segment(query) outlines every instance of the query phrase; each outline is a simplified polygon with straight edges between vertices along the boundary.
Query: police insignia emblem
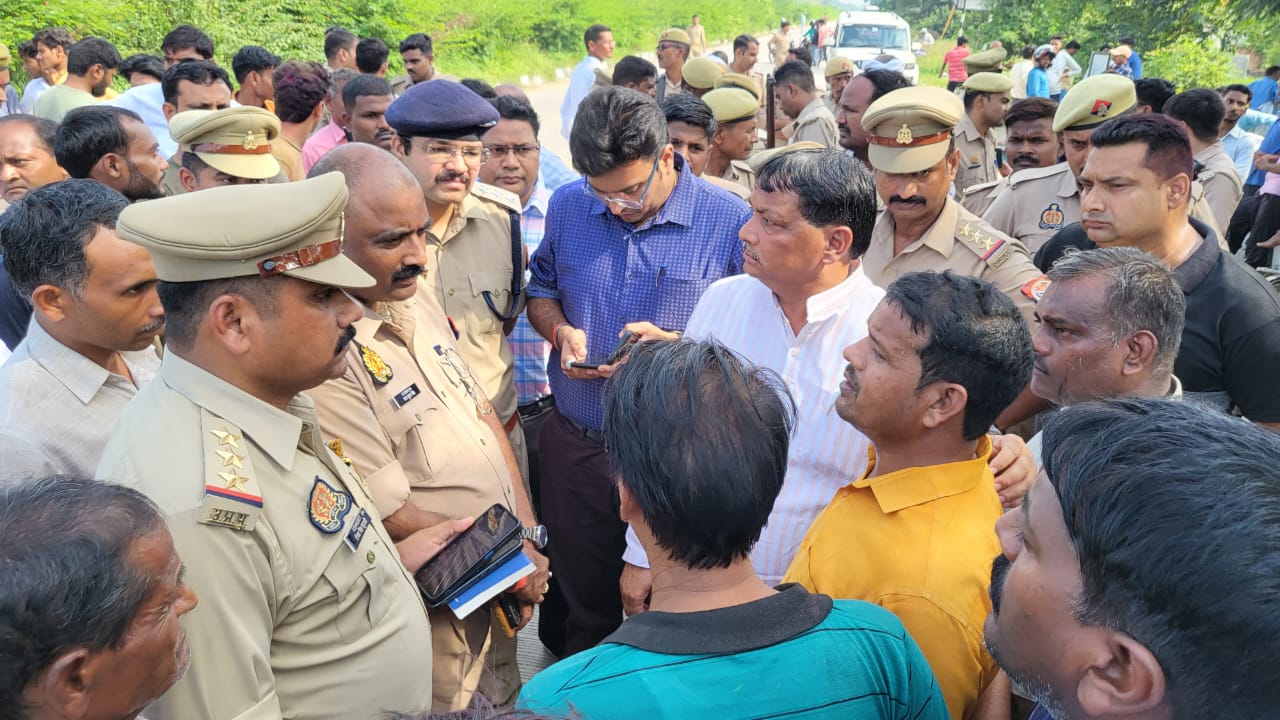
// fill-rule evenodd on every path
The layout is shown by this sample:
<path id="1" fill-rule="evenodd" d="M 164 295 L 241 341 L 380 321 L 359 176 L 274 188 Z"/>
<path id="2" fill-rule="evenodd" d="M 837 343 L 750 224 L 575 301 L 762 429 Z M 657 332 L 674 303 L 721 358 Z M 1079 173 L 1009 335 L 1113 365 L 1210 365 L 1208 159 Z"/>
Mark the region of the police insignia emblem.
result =
<path id="1" fill-rule="evenodd" d="M 1091 114 L 1098 117 L 1106 117 L 1112 106 L 1112 102 L 1107 100 L 1100 99 L 1095 101 L 1092 109 Z"/>
<path id="2" fill-rule="evenodd" d="M 898 131 L 896 136 L 896 140 L 899 144 L 908 145 L 912 143 L 914 139 L 912 132 L 905 122 Z"/>
<path id="3" fill-rule="evenodd" d="M 252 151 L 258 148 L 260 144 L 253 132 L 247 131 L 242 142 L 242 148 L 246 151 Z"/>
<path id="4" fill-rule="evenodd" d="M 1051 282 L 1045 275 L 1041 275 L 1021 287 L 1021 292 L 1027 297 L 1038 303 L 1049 286 Z"/>
<path id="5" fill-rule="evenodd" d="M 1041 214 L 1038 225 L 1041 229 L 1052 230 L 1060 229 L 1063 225 L 1064 219 L 1064 215 L 1059 204 L 1053 202 Z"/>
<path id="6" fill-rule="evenodd" d="M 311 522 L 324 533 L 331 534 L 338 532 L 342 529 L 345 516 L 351 510 L 352 502 L 350 495 L 343 491 L 335 489 L 317 475 L 309 499 L 309 512 Z"/>
<path id="7" fill-rule="evenodd" d="M 394 375 L 393 371 L 374 350 L 366 346 L 357 343 L 363 364 L 366 369 L 370 374 L 375 383 L 379 385 L 384 385 L 392 379 Z"/>

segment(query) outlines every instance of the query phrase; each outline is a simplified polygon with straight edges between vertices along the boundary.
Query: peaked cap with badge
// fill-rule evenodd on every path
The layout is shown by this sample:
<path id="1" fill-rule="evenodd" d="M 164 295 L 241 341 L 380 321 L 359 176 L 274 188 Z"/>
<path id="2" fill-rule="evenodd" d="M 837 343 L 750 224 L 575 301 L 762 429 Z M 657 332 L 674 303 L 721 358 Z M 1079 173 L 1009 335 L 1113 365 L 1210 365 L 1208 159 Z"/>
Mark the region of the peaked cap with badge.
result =
<path id="1" fill-rule="evenodd" d="M 1110 119 L 1130 113 L 1137 107 L 1136 89 L 1133 80 L 1117 74 L 1101 74 L 1089 77 L 1075 84 L 1060 102 L 1053 119 L 1053 132 L 1085 130 L 1092 129 Z"/>
<path id="2" fill-rule="evenodd" d="M 726 67 L 718 62 L 708 57 L 693 58 L 683 66 L 682 73 L 683 82 L 690 87 L 708 91 L 713 88 L 717 79 L 727 73 Z"/>
<path id="3" fill-rule="evenodd" d="M 914 173 L 930 168 L 943 160 L 948 154 L 954 129 L 964 112 L 963 103 L 956 95 L 941 88 L 926 86 L 914 86 L 889 92 L 872 103 L 863 114 L 862 125 L 869 135 L 868 159 L 875 169 L 890 173 Z"/>
<path id="4" fill-rule="evenodd" d="M 446 140 L 459 140 L 478 141 L 483 134 L 498 123 L 501 116 L 493 105 L 465 86 L 446 79 L 435 79 L 415 85 L 391 103 L 386 112 L 386 120 L 389 126 L 401 135 L 411 137 L 428 137 Z"/>
<path id="5" fill-rule="evenodd" d="M 176 114 L 169 121 L 170 136 L 186 150 L 193 153 L 212 168 L 235 177 L 251 179 L 269 179 L 280 173 L 280 165 L 271 152 L 271 143 L 278 137 L 281 125 L 276 115 L 261 108 L 249 106 L 239 106 L 216 110 L 191 110 Z"/>
<path id="6" fill-rule="evenodd" d="M 680 28 L 673 27 L 662 32 L 659 37 L 658 43 L 666 42 L 677 43 L 687 46 L 691 46 L 691 40 L 687 32 Z"/>
<path id="7" fill-rule="evenodd" d="M 755 118 L 758 110 L 758 104 L 755 98 L 748 92 L 735 86 L 717 88 L 705 94 L 702 99 L 711 109 L 717 124 L 727 124 Z"/>
<path id="8" fill-rule="evenodd" d="M 824 70 L 824 77 L 828 78 L 845 73 L 854 73 L 856 69 L 853 62 L 850 58 L 843 56 L 837 56 L 832 58 L 828 61 Z"/>

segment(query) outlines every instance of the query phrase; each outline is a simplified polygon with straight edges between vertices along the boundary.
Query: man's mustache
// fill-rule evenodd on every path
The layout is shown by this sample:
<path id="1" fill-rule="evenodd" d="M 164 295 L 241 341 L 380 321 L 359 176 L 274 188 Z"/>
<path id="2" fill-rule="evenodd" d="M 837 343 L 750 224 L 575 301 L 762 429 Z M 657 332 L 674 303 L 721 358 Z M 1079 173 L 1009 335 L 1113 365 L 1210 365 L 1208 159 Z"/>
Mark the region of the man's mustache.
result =
<path id="1" fill-rule="evenodd" d="M 924 205 L 926 201 L 918 196 L 913 196 L 910 198 L 904 198 L 894 194 L 890 199 L 890 203 L 902 203 Z"/>
<path id="2" fill-rule="evenodd" d="M 411 265 L 402 267 L 395 272 L 392 277 L 393 282 L 396 282 L 416 277 L 420 275 L 424 272 L 425 268 L 420 265 Z"/>
<path id="3" fill-rule="evenodd" d="M 994 614 L 999 615 L 1004 585 L 1012 563 L 1002 552 L 994 558 L 992 564 L 992 575 L 989 593 L 992 603 Z"/>
<path id="4" fill-rule="evenodd" d="M 348 326 L 345 330 L 343 335 L 339 338 L 334 355 L 336 356 L 342 354 L 348 346 L 354 339 L 356 335 L 356 331 L 354 326 Z"/>

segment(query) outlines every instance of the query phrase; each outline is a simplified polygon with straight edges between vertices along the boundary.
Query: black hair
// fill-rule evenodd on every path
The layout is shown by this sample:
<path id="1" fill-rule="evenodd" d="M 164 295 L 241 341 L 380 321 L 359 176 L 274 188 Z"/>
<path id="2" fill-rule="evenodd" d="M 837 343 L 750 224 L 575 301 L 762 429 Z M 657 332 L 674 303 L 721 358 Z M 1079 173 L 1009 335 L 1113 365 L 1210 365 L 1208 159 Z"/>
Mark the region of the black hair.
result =
<path id="1" fill-rule="evenodd" d="M 661 105 L 661 109 L 668 123 L 673 122 L 682 122 L 704 130 L 708 139 L 715 133 L 717 126 L 713 111 L 703 100 L 688 93 L 682 93 L 667 96 Z"/>
<path id="2" fill-rule="evenodd" d="M 1095 149 L 1141 143 L 1147 146 L 1144 166 L 1153 171 L 1162 180 L 1166 180 L 1180 173 L 1192 178 L 1194 161 L 1188 136 L 1182 127 L 1173 120 L 1161 114 L 1134 114 L 1115 118 L 1100 125 L 1090 137 L 1090 147 Z"/>
<path id="3" fill-rule="evenodd" d="M 612 76 L 612 83 L 616 86 L 623 86 L 629 84 L 638 84 L 647 79 L 656 78 L 657 68 L 653 63 L 637 56 L 628 55 L 620 59 L 615 65 Z"/>
<path id="4" fill-rule="evenodd" d="M 162 79 L 164 71 L 163 60 L 151 54 L 138 53 L 125 58 L 119 67 L 118 74 L 129 80 L 134 73 L 141 73 L 153 77 L 158 81 Z"/>
<path id="5" fill-rule="evenodd" d="M 1175 95 L 1166 102 L 1163 108 L 1164 114 L 1186 123 L 1195 139 L 1210 145 L 1218 139 L 1218 131 L 1225 115 L 1225 107 L 1221 95 L 1213 90 L 1200 88 L 1186 91 Z"/>
<path id="6" fill-rule="evenodd" d="M 1229 92 L 1238 92 L 1243 94 L 1246 96 L 1246 100 L 1251 100 L 1253 95 L 1252 91 L 1247 85 L 1241 84 L 1229 84 L 1220 89 L 1221 94 L 1224 95 Z"/>
<path id="7" fill-rule="evenodd" d="M 788 61 L 776 70 L 774 74 L 776 86 L 791 84 L 803 92 L 814 92 L 816 88 L 814 78 L 810 66 L 798 61 Z"/>
<path id="8" fill-rule="evenodd" d="M 265 277 L 255 276 L 246 276 L 203 281 L 179 282 L 158 281 L 157 293 L 164 312 L 166 345 L 179 351 L 189 350 L 194 343 L 200 326 L 204 320 L 212 301 L 225 293 L 246 298 L 263 316 L 273 316 L 278 310 L 277 300 L 282 276 Z"/>
<path id="9" fill-rule="evenodd" d="M 179 85 L 183 80 L 199 86 L 208 86 L 220 81 L 227 86 L 228 90 L 235 92 L 231 80 L 226 70 L 210 61 L 188 59 L 170 66 L 164 73 L 161 80 L 161 88 L 164 101 L 176 107 L 178 103 Z"/>
<path id="10" fill-rule="evenodd" d="M 1034 55 L 1035 46 L 1029 45 L 1025 45 L 1021 51 L 1021 57 L 1024 59 L 1032 59 Z"/>
<path id="11" fill-rule="evenodd" d="M 793 59 L 785 61 L 788 63 L 799 63 L 806 67 L 811 67 L 812 59 L 811 55 L 804 48 L 792 47 L 787 50 L 788 55 Z"/>
<path id="12" fill-rule="evenodd" d="M 757 45 L 759 44 L 757 39 L 748 34 L 742 34 L 734 38 L 732 48 L 735 55 L 740 51 L 746 51 L 753 45 Z"/>
<path id="13" fill-rule="evenodd" d="M 359 74 L 344 84 L 342 91 L 342 100 L 347 113 L 354 115 L 354 108 L 357 98 L 364 96 L 388 97 L 394 93 L 388 81 L 375 75 L 365 74 Z"/>
<path id="14" fill-rule="evenodd" d="M 124 126 L 126 119 L 142 124 L 140 116 L 127 109 L 104 105 L 94 105 L 75 108 L 66 115 L 57 130 L 54 146 L 54 153 L 58 164 L 73 178 L 88 178 L 93 167 L 104 156 L 111 153 L 127 156 L 130 136 Z"/>
<path id="15" fill-rule="evenodd" d="M 1005 124 L 1006 128 L 1016 123 L 1037 121 L 1047 119 L 1052 120 L 1059 104 L 1049 98 L 1036 98 L 1025 98 L 1014 102 L 1005 116 Z"/>
<path id="16" fill-rule="evenodd" d="M 341 50 L 348 49 L 357 43 L 358 39 L 356 35 L 350 31 L 344 28 L 335 26 L 327 29 L 324 38 L 324 53 L 327 60 L 333 60 Z"/>
<path id="17" fill-rule="evenodd" d="M 252 72 L 261 72 L 271 70 L 280 65 L 282 59 L 263 47 L 255 45 L 246 45 L 237 51 L 232 60 L 232 69 L 237 83 L 243 84 L 246 77 Z"/>
<path id="18" fill-rule="evenodd" d="M 1064 50 L 1079 50 L 1081 47 L 1080 43 L 1074 39 L 1064 45 Z"/>
<path id="19" fill-rule="evenodd" d="M 1211 717 L 1263 717 L 1280 705 L 1280 685 L 1274 682 L 1273 659 L 1280 651 L 1280 488 L 1274 468 L 1280 453 L 1280 437 L 1251 423 L 1184 402 L 1150 399 L 1125 399 L 1074 405 L 1048 418 L 1043 434 L 1043 467 L 1057 497 L 1066 532 L 1078 561 L 1082 591 L 1072 602 L 1079 623 L 1125 634 L 1147 648 L 1157 660 L 1166 682 L 1165 704 L 1174 720 Z"/>
<path id="20" fill-rule="evenodd" d="M 282 122 L 291 123 L 301 123 L 311 116 L 317 106 L 325 100 L 329 89 L 329 80 L 328 73 L 323 66 L 315 62 L 287 61 L 275 69 L 273 76 L 275 91 L 275 112 Z"/>
<path id="21" fill-rule="evenodd" d="M 209 36 L 194 26 L 187 24 L 176 27 L 165 36 L 161 45 L 162 53 L 169 50 L 192 49 L 205 60 L 212 60 L 215 50 L 215 44 Z"/>
<path id="22" fill-rule="evenodd" d="M 917 272 L 905 274 L 888 286 L 885 298 L 909 320 L 913 333 L 925 336 L 926 340 L 918 349 L 921 366 L 920 388 L 939 382 L 960 384 L 968 392 L 963 418 L 963 439 L 970 441 L 980 438 L 1030 381 L 1033 355 L 1030 334 L 1025 320 L 1013 302 L 995 286 L 979 279 L 947 272 Z"/>
<path id="23" fill-rule="evenodd" d="M 868 249 L 876 218 L 877 198 L 874 178 L 861 162 L 843 152 L 827 149 L 783 152 L 770 159 L 757 172 L 756 189 L 771 193 L 789 191 L 797 195 L 799 212 L 814 227 L 844 226 L 850 228 L 853 238 L 849 252 L 852 259 L 860 258 Z"/>
<path id="24" fill-rule="evenodd" d="M 958 37 L 956 42 L 957 46 L 966 46 L 969 42 L 968 38 L 964 36 Z"/>
<path id="25" fill-rule="evenodd" d="M 120 647 L 153 588 L 152 580 L 130 564 L 130 550 L 137 541 L 165 530 L 164 520 L 155 504 L 138 491 L 108 482 L 57 475 L 0 487 L 0 716 L 8 720 L 30 717 L 23 693 L 57 658 L 79 647 L 95 653 Z"/>
<path id="26" fill-rule="evenodd" d="M 873 93 L 868 102 L 873 102 L 889 92 L 912 86 L 911 82 L 901 72 L 885 69 L 873 69 L 861 73 L 854 77 L 861 77 L 869 81 L 873 86 Z"/>
<path id="27" fill-rule="evenodd" d="M 50 48 L 57 47 L 61 47 L 65 50 L 72 46 L 75 42 L 74 36 L 67 30 L 61 27 L 47 27 L 35 33 L 32 39 L 32 43 L 41 44 Z"/>
<path id="28" fill-rule="evenodd" d="M 84 248 L 100 228 L 114 228 L 119 215 L 128 203 L 121 194 L 94 180 L 74 179 L 54 183 L 32 190 L 8 208 L 0 225 L 0 243 L 4 256 L 4 267 L 12 279 L 14 287 L 27 299 L 38 286 L 51 285 L 64 289 L 76 298 L 83 299 L 83 287 L 89 271 Z"/>
<path id="29" fill-rule="evenodd" d="M 784 479 L 790 435 L 796 420 L 795 406 L 781 379 L 769 369 L 754 367 L 717 342 L 643 342 L 632 349 L 628 362 L 612 377 L 605 396 L 604 439 L 612 464 L 660 546 L 671 559 L 691 569 L 722 568 L 748 556 L 769 517 Z"/>
<path id="30" fill-rule="evenodd" d="M 95 37 L 86 37 L 72 45 L 67 51 L 67 70 L 68 74 L 84 77 L 94 65 L 101 65 L 106 70 L 118 69 L 122 61 L 120 53 L 113 44 L 101 38 Z"/>
<path id="31" fill-rule="evenodd" d="M 485 81 L 475 78 L 465 78 L 458 82 L 485 100 L 491 100 L 498 97 L 496 92 L 492 86 Z"/>
<path id="32" fill-rule="evenodd" d="M 33 59 L 37 57 L 38 53 L 38 48 L 33 40 L 29 40 L 18 43 L 17 47 L 18 56 L 22 58 Z"/>
<path id="33" fill-rule="evenodd" d="M 39 147 L 53 157 L 55 151 L 56 139 L 58 124 L 44 118 L 40 118 L 32 115 L 13 114 L 5 116 L 0 116 L 0 128 L 9 123 L 18 123 L 27 125 L 35 131 Z M 1 213 L 0 218 L 4 218 Z"/>
<path id="34" fill-rule="evenodd" d="M 1154 113 L 1161 113 L 1167 101 L 1177 93 L 1176 87 L 1170 81 L 1159 78 L 1149 78 L 1145 77 L 1134 82 L 1138 105 L 1148 105 Z"/>
<path id="35" fill-rule="evenodd" d="M 643 158 L 650 159 L 656 158 L 669 142 L 666 119 L 655 100 L 648 95 L 628 88 L 611 86 L 597 89 L 588 94 L 579 106 L 570 135 L 570 147 L 574 168 L 587 177 L 598 177 L 621 165 Z"/>
<path id="36" fill-rule="evenodd" d="M 432 57 L 433 51 L 432 40 L 430 36 L 423 33 L 415 33 L 408 36 L 398 44 L 398 51 L 402 54 L 411 50 L 419 50 L 425 57 Z"/>
<path id="37" fill-rule="evenodd" d="M 513 96 L 499 96 L 490 100 L 490 101 L 498 111 L 500 118 L 507 120 L 523 121 L 531 126 L 536 138 L 540 131 L 540 123 L 538 115 L 530 103 L 525 99 Z"/>
<path id="38" fill-rule="evenodd" d="M 385 42 L 378 38 L 371 37 L 359 40 L 356 47 L 356 65 L 361 73 L 370 74 L 378 72 L 388 62 L 389 54 L 389 49 Z"/>
<path id="39" fill-rule="evenodd" d="M 593 24 L 587 28 L 584 34 L 584 48 L 589 48 L 589 44 L 595 42 L 599 42 L 602 34 L 606 32 L 611 32 L 610 26 L 601 24 Z"/>

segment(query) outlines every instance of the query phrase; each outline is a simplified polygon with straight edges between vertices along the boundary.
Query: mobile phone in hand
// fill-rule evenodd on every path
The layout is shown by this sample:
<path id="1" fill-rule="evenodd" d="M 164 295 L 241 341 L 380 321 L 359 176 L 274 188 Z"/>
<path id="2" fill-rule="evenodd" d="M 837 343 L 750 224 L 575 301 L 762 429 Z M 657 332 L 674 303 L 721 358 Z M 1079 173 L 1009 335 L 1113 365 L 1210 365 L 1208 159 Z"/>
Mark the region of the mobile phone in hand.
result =
<path id="1" fill-rule="evenodd" d="M 604 361 L 589 361 L 581 362 L 571 361 L 568 365 L 569 368 L 598 369 L 603 365 L 611 365 L 619 361 L 629 351 L 630 347 L 634 344 L 636 336 L 633 332 L 627 331 L 621 338 L 609 356 Z"/>

